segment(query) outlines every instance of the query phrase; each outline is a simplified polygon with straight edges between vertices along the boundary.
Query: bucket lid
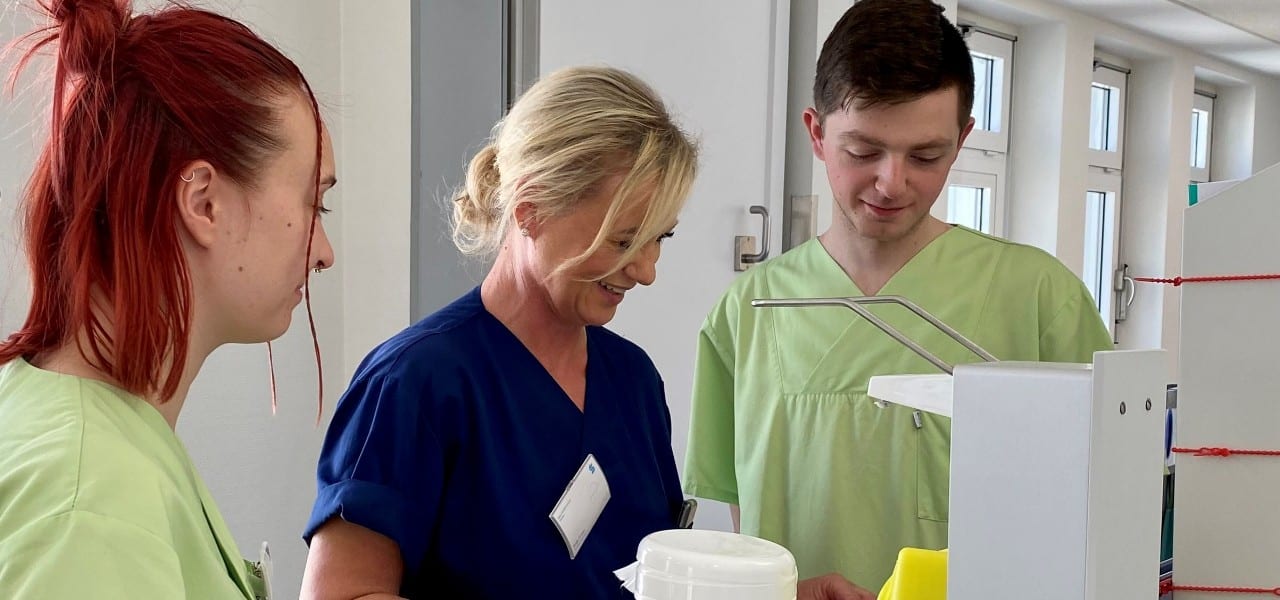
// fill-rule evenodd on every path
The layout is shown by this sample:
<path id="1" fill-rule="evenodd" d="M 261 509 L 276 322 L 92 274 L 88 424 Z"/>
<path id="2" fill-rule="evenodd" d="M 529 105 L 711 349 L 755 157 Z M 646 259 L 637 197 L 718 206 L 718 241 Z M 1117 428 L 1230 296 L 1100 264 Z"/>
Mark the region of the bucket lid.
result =
<path id="1" fill-rule="evenodd" d="M 661 573 L 670 579 L 691 580 L 710 584 L 751 585 L 773 585 L 796 580 L 797 572 L 793 556 L 783 547 L 767 540 L 739 534 L 708 530 L 676 529 L 656 532 L 645 537 L 638 546 L 637 555 L 640 571 Z"/>

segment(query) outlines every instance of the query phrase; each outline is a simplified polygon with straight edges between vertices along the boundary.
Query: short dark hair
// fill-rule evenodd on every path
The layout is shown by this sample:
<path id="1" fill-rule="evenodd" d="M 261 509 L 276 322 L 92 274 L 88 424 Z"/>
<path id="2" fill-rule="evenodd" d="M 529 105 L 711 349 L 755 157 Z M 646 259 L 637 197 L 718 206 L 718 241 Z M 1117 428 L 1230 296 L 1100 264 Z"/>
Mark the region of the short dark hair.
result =
<path id="1" fill-rule="evenodd" d="M 864 108 L 877 105 L 909 102 L 931 93 L 954 86 L 959 93 L 959 123 L 963 128 L 971 114 L 974 95 L 974 77 L 972 59 L 962 34 L 943 14 L 944 8 L 930 0 L 858 0 L 841 18 L 825 41 L 818 60 L 814 89 L 815 108 L 821 117 L 850 106 Z"/>

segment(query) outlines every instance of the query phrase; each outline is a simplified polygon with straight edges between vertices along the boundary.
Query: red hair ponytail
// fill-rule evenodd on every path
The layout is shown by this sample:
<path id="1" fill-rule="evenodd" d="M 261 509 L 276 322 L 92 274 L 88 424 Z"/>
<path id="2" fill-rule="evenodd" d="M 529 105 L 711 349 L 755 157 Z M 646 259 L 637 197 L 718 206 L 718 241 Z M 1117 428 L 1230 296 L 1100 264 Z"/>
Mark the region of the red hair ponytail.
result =
<path id="1" fill-rule="evenodd" d="M 316 113 L 316 174 L 318 190 L 322 130 L 314 96 L 296 64 L 239 22 L 213 13 L 177 5 L 136 17 L 128 0 L 47 0 L 40 5 L 55 23 L 17 41 L 32 44 L 20 58 L 14 78 L 41 48 L 57 43 L 50 136 L 38 159 L 23 198 L 22 227 L 33 283 L 32 302 L 24 326 L 0 344 L 0 364 L 56 349 L 85 332 L 88 342 L 79 348 L 86 360 L 131 392 L 167 400 L 177 392 L 188 352 L 192 307 L 191 277 L 182 251 L 174 196 L 180 168 L 194 160 L 205 159 L 238 183 L 253 185 L 265 160 L 284 148 L 278 110 L 280 96 L 301 92 Z"/>

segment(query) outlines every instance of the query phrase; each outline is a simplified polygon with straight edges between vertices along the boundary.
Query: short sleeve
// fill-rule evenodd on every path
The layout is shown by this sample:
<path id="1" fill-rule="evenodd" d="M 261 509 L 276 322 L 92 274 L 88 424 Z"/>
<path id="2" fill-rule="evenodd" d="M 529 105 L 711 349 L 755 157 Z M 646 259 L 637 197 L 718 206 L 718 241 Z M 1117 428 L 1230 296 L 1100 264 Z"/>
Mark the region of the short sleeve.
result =
<path id="1" fill-rule="evenodd" d="M 315 532 L 331 518 L 338 517 L 386 536 L 398 544 L 405 564 L 411 566 L 421 563 L 431 539 L 443 489 L 444 461 L 442 448 L 423 407 L 431 392 L 426 373 L 412 372 L 399 360 L 373 361 L 359 372 L 338 404 L 323 445 L 317 468 L 317 497 L 303 538 L 309 543 Z"/>
<path id="2" fill-rule="evenodd" d="M 724 351 L 726 332 L 719 331 L 725 327 L 713 312 L 700 332 L 696 351 L 690 427 L 684 474 L 684 490 L 691 495 L 734 504 L 739 503 L 735 463 L 734 398 L 734 369 L 732 353 Z"/>
<path id="3" fill-rule="evenodd" d="M 1092 296 L 1081 282 L 1072 276 L 1065 286 L 1066 291 L 1053 314 L 1049 315 L 1046 325 L 1041 329 L 1040 344 L 1040 361 L 1049 362 L 1092 363 L 1094 352 L 1114 349 L 1113 340 L 1092 300 Z"/>

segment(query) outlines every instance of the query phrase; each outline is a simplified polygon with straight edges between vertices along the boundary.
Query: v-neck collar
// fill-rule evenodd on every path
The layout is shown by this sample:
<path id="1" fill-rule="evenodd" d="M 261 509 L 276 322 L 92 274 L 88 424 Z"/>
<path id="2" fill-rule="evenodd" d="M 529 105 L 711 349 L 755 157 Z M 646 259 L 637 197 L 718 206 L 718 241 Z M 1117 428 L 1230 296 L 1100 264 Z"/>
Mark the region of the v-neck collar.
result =
<path id="1" fill-rule="evenodd" d="M 921 263 L 926 262 L 939 251 L 939 247 L 945 245 L 944 239 L 951 237 L 965 227 L 957 225 L 950 225 L 948 230 L 939 235 L 925 245 L 889 278 L 875 296 L 893 295 L 897 283 L 904 278 L 904 273 L 910 274 Z M 833 277 L 837 276 L 847 281 L 854 296 L 867 296 L 831 254 L 818 237 L 810 241 L 817 246 L 816 250 L 818 267 L 831 271 Z"/>
<path id="2" fill-rule="evenodd" d="M 584 373 L 584 393 L 583 406 L 580 410 L 565 390 L 538 358 L 516 334 L 484 306 L 478 288 L 475 289 L 475 299 L 480 311 L 518 348 L 524 360 L 528 362 L 530 368 L 538 373 L 538 377 L 543 378 L 543 383 L 557 391 L 558 399 L 566 407 L 579 415 L 585 420 L 592 410 L 598 395 L 592 393 L 593 381 L 599 378 L 592 376 L 597 364 L 593 359 L 594 341 L 589 327 L 583 329 L 586 340 L 586 353 L 587 357 Z"/>

